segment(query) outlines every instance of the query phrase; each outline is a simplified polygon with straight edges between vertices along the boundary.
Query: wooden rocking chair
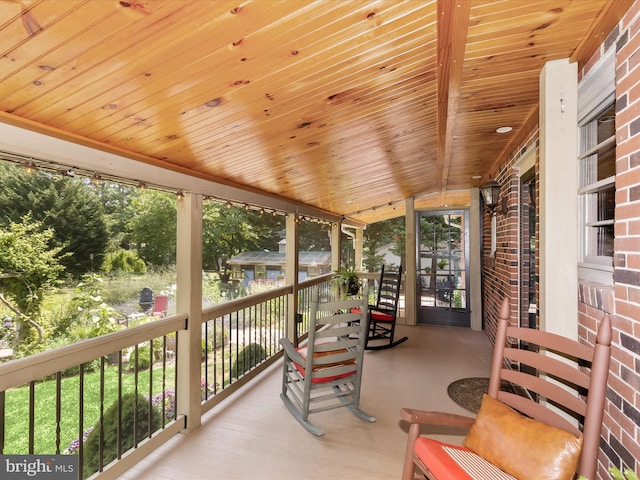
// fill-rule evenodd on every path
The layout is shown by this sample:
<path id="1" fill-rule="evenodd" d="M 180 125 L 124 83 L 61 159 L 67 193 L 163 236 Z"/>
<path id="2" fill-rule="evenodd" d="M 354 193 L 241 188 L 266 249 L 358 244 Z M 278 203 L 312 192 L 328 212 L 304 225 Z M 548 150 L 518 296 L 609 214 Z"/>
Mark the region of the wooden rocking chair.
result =
<path id="1" fill-rule="evenodd" d="M 289 411 L 300 424 L 311 433 L 320 436 L 324 434 L 323 430 L 308 421 L 309 414 L 341 407 L 346 407 L 359 418 L 368 422 L 375 422 L 376 418 L 359 409 L 361 379 L 366 338 L 366 289 L 362 300 L 347 300 L 321 303 L 317 286 L 312 292 L 310 325 L 307 343 L 299 348 L 295 348 L 288 338 L 279 340 L 284 349 L 284 365 L 281 398 Z M 357 305 L 359 312 L 351 312 Z"/>
<path id="2" fill-rule="evenodd" d="M 601 322 L 594 347 L 554 334 L 533 329 L 508 326 L 509 304 L 505 298 L 500 311 L 488 392 L 475 419 L 451 413 L 421 411 L 407 408 L 401 410 L 401 418 L 410 423 L 402 480 L 430 478 L 435 480 L 472 479 L 508 480 L 518 478 L 572 480 L 576 472 L 591 480 L 595 480 L 610 359 L 611 321 L 607 315 Z M 420 425 L 431 425 L 470 428 L 461 446 L 447 444 L 420 435 Z M 499 390 L 503 380 L 510 383 L 515 393 Z M 519 342 L 526 342 L 527 349 L 518 349 Z"/>
<path id="3" fill-rule="evenodd" d="M 398 309 L 398 305 L 402 276 L 402 266 L 396 272 L 386 271 L 383 264 L 381 271 L 380 279 L 378 285 L 376 305 L 368 305 L 369 311 L 368 319 L 369 323 L 369 330 L 366 348 L 368 350 L 377 350 L 389 348 L 396 346 L 408 340 L 408 337 L 394 338 Z"/>

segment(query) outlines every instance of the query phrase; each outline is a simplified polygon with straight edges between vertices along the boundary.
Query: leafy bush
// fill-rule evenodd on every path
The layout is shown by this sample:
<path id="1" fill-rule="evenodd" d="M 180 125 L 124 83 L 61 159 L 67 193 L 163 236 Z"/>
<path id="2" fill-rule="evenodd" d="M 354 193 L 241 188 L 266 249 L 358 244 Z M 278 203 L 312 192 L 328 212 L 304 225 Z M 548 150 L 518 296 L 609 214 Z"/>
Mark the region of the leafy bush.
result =
<path id="1" fill-rule="evenodd" d="M 92 338 L 116 331 L 122 328 L 118 321 L 120 314 L 113 308 L 105 303 L 102 298 L 103 282 L 97 274 L 87 274 L 82 276 L 82 280 L 77 284 L 74 294 L 69 303 L 66 311 L 60 319 L 52 336 L 61 336 L 69 339 L 69 344 L 81 339 Z"/>
<path id="2" fill-rule="evenodd" d="M 212 351 L 212 346 L 210 342 L 209 343 L 203 338 L 202 337 L 201 344 L 201 359 L 205 359 L 207 355 L 207 353 Z"/>
<path id="3" fill-rule="evenodd" d="M 147 269 L 144 261 L 139 258 L 137 251 L 131 250 L 120 249 L 116 251 L 108 253 L 105 257 L 101 269 L 105 273 L 119 272 L 132 273 L 145 273 Z"/>
<path id="4" fill-rule="evenodd" d="M 217 275 L 208 272 L 204 272 L 203 275 L 202 289 L 203 305 L 206 306 L 220 303 L 224 301 L 224 297 L 220 287 L 220 282 Z"/>
<path id="5" fill-rule="evenodd" d="M 161 427 L 161 416 L 156 408 L 151 408 L 151 426 L 149 422 L 149 400 L 139 394 L 131 393 L 124 395 L 121 399 L 121 414 L 122 422 L 120 434 L 121 438 L 122 452 L 125 452 L 133 447 L 135 438 L 136 442 L 140 442 L 149 435 L 149 431 L 153 432 Z M 103 441 L 102 445 L 103 457 L 103 464 L 105 465 L 116 459 L 118 443 L 118 402 L 116 401 L 104 412 L 103 427 Z M 100 441 L 100 423 L 98 422 L 87 437 L 84 448 L 84 454 L 83 477 L 87 477 L 98 471 L 99 465 Z M 134 412 L 137 412 L 136 429 L 134 433 Z"/>
<path id="6" fill-rule="evenodd" d="M 639 480 L 637 474 L 630 469 L 624 469 L 624 475 L 620 470 L 615 467 L 610 467 L 609 471 L 611 475 L 614 480 Z"/>
<path id="7" fill-rule="evenodd" d="M 239 352 L 237 357 L 231 368 L 230 374 L 231 378 L 237 378 L 264 360 L 267 356 L 267 352 L 262 346 L 256 343 L 253 343 L 246 346 Z"/>
<path id="8" fill-rule="evenodd" d="M 138 346 L 137 353 L 137 364 L 136 363 L 136 354 L 135 349 L 132 349 L 128 362 L 128 368 L 133 371 L 136 367 L 139 369 L 148 369 L 151 364 L 151 360 L 150 351 L 148 344 L 143 344 Z"/>
<path id="9" fill-rule="evenodd" d="M 149 342 L 142 343 L 138 345 L 137 369 L 148 369 L 150 365 L 162 359 L 163 351 L 163 342 L 162 338 L 157 338 L 153 340 L 153 352 L 150 351 Z M 131 347 L 128 359 L 127 368 L 131 370 L 135 369 L 136 365 L 136 358 L 135 347 Z"/>

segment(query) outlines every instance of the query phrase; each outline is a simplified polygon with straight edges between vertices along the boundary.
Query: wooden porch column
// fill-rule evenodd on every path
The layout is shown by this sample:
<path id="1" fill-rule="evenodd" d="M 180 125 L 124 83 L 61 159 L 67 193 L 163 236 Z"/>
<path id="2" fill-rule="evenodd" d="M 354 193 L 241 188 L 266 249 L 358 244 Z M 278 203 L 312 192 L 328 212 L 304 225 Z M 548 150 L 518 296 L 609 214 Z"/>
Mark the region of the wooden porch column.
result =
<path id="1" fill-rule="evenodd" d="M 468 232 L 469 244 L 468 248 L 469 254 L 470 296 L 468 300 L 470 303 L 470 320 L 471 328 L 478 331 L 482 330 L 482 295 L 481 260 L 474 261 L 475 258 L 481 259 L 481 227 L 480 220 L 481 216 L 480 207 L 480 192 L 478 188 L 472 188 L 470 191 L 470 198 Z"/>
<path id="2" fill-rule="evenodd" d="M 354 258 L 355 260 L 355 267 L 356 271 L 363 271 L 363 236 L 364 228 L 360 227 L 355 227 L 355 235 L 354 244 L 355 254 Z"/>
<path id="3" fill-rule="evenodd" d="M 286 217 L 286 234 L 285 283 L 293 286 L 293 292 L 288 296 L 287 313 L 288 311 L 287 326 L 287 338 L 297 347 L 296 320 L 296 315 L 298 311 L 298 289 L 299 251 L 299 219 L 297 214 L 290 213 Z"/>
<path id="4" fill-rule="evenodd" d="M 341 245 L 341 222 L 333 222 L 331 228 L 331 270 L 335 272 L 339 269 L 340 265 Z"/>
<path id="5" fill-rule="evenodd" d="M 201 371 L 202 307 L 202 196 L 195 194 L 188 194 L 177 201 L 177 258 L 176 262 L 177 274 L 177 313 L 188 313 L 188 329 L 178 333 L 178 378 L 177 413 L 187 415 L 187 431 L 192 431 L 201 425 L 201 395 L 200 391 Z"/>
<path id="6" fill-rule="evenodd" d="M 414 197 L 406 199 L 405 230 L 406 234 L 405 245 L 405 261 L 406 265 L 405 270 L 405 318 L 408 325 L 417 325 L 417 308 L 418 304 L 417 281 L 417 267 L 416 224 L 414 202 Z"/>
<path id="7" fill-rule="evenodd" d="M 540 212 L 539 226 L 540 242 L 540 328 L 577 340 L 577 321 L 578 286 L 577 269 L 578 252 L 577 143 L 577 64 L 564 59 L 546 62 L 540 76 L 539 178 Z"/>

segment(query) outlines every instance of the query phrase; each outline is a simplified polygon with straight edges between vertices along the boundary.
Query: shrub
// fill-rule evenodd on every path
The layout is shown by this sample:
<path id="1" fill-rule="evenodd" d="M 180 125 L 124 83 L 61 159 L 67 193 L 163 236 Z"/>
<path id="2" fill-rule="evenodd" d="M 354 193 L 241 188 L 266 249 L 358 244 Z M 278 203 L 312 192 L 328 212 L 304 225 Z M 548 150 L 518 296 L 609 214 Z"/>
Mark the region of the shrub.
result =
<path id="1" fill-rule="evenodd" d="M 149 435 L 149 431 L 153 432 L 161 427 L 161 416 L 156 408 L 151 408 L 151 425 L 149 425 L 149 402 L 143 395 L 132 393 L 121 396 L 121 412 L 122 424 L 121 437 L 122 453 L 132 448 L 134 444 L 134 434 L 136 442 L 140 442 Z M 103 441 L 102 445 L 103 457 L 103 466 L 117 458 L 118 436 L 118 402 L 116 401 L 104 412 L 103 427 Z M 84 448 L 83 477 L 87 477 L 98 471 L 99 465 L 100 441 L 100 423 L 98 422 L 87 437 Z M 137 427 L 134 433 L 134 412 L 137 412 Z"/>
<path id="2" fill-rule="evenodd" d="M 142 343 L 138 345 L 138 351 L 137 368 L 140 370 L 147 369 L 155 362 L 162 359 L 163 351 L 163 342 L 162 338 L 157 338 L 153 340 L 153 351 L 150 352 L 149 342 Z M 132 347 L 129 354 L 127 366 L 128 370 L 134 370 L 136 366 L 136 360 L 135 347 Z"/>
<path id="3" fill-rule="evenodd" d="M 77 285 L 73 296 L 70 300 L 65 312 L 62 312 L 55 328 L 52 332 L 52 337 L 66 338 L 70 344 L 82 339 L 92 338 L 116 331 L 122 328 L 118 321 L 121 316 L 115 309 L 105 303 L 102 298 L 103 288 L 103 280 L 95 274 L 85 274 Z"/>
<path id="4" fill-rule="evenodd" d="M 201 359 L 203 360 L 207 357 L 207 353 L 211 351 L 211 344 L 207 342 L 204 338 L 202 338 L 201 343 Z"/>
<path id="5" fill-rule="evenodd" d="M 256 343 L 253 343 L 246 346 L 239 352 L 237 357 L 231 368 L 231 373 L 230 371 L 231 378 L 237 378 L 264 360 L 267 356 L 266 350 L 260 345 Z"/>
<path id="6" fill-rule="evenodd" d="M 131 351 L 128 362 L 128 369 L 133 371 L 136 367 L 140 370 L 144 369 L 148 369 L 151 364 L 151 359 L 149 345 L 147 344 L 142 344 L 138 346 L 137 352 L 137 365 L 136 362 L 136 356 L 135 349 L 131 349 Z"/>
<path id="7" fill-rule="evenodd" d="M 137 251 L 121 249 L 117 251 L 108 253 L 105 257 L 101 269 L 106 273 L 118 272 L 135 273 L 146 273 L 146 265 L 143 260 L 139 258 Z"/>

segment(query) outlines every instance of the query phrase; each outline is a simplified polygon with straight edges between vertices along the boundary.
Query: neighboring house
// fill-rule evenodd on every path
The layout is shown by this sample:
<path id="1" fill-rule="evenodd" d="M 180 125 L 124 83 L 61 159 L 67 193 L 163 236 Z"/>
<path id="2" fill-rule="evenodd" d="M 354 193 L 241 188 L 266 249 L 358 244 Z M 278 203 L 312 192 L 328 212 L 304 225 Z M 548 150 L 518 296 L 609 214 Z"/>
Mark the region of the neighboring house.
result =
<path id="1" fill-rule="evenodd" d="M 279 243 L 279 252 L 260 251 L 243 252 L 231 258 L 226 264 L 232 270 L 231 278 L 247 281 L 257 279 L 269 279 L 274 281 L 285 274 L 285 249 L 286 241 L 282 239 Z M 316 252 L 299 252 L 299 264 L 298 281 L 308 278 L 331 272 L 331 252 L 318 251 Z"/>

